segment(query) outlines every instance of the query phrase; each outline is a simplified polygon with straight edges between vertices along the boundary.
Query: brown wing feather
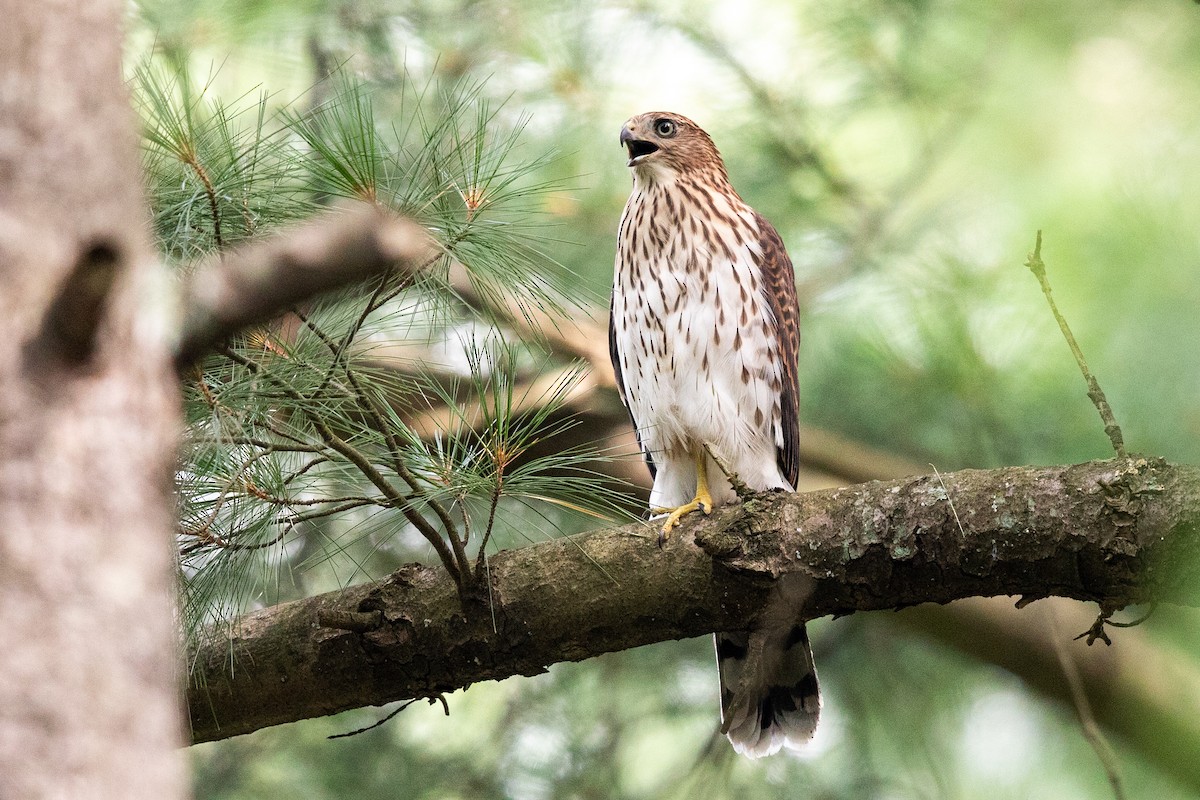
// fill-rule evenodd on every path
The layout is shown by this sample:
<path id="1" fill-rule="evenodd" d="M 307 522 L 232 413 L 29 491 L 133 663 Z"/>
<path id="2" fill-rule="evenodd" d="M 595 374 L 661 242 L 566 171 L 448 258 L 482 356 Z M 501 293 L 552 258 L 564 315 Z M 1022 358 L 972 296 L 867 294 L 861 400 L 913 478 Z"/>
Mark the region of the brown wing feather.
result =
<path id="1" fill-rule="evenodd" d="M 627 398 L 619 350 L 616 337 L 616 328 L 613 318 L 613 305 L 610 300 L 609 342 L 610 359 L 612 363 L 620 399 L 625 406 L 634 430 L 637 441 L 652 477 L 656 477 L 656 467 L 650 453 L 641 441 L 640 431 L 637 421 L 634 417 Z"/>
<path id="2" fill-rule="evenodd" d="M 781 397 L 781 421 L 783 446 L 777 449 L 777 461 L 782 472 L 794 488 L 797 484 L 799 469 L 798 373 L 797 360 L 800 341 L 799 310 L 795 284 L 794 269 L 781 238 L 773 226 L 762 215 L 756 214 L 760 233 L 762 289 L 775 317 L 777 339 L 783 370 Z"/>

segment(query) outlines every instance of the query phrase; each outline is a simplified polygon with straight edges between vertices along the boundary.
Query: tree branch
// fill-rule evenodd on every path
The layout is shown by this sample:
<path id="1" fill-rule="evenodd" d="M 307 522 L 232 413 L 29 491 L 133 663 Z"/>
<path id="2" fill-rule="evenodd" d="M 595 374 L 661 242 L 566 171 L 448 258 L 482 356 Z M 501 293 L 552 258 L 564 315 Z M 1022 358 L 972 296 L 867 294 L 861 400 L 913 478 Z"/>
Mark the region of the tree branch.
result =
<path id="1" fill-rule="evenodd" d="M 687 523 L 681 536 L 659 553 L 647 524 L 594 532 L 499 554 L 489 560 L 494 606 L 463 607 L 453 583 L 441 568 L 411 565 L 384 580 L 258 611 L 233 622 L 227 636 L 217 632 L 194 653 L 197 686 L 189 696 L 194 741 L 207 741 L 346 709 L 450 691 L 478 681 L 542 673 L 548 665 L 655 642 L 747 627 L 763 605 L 775 578 L 808 581 L 810 592 L 796 615 L 808 618 L 991 595 L 1066 596 L 1114 607 L 1150 600 L 1199 606 L 1200 468 L 1175 466 L 1158 460 L 1122 459 L 1067 466 L 970 470 L 796 495 L 768 494 Z M 379 611 L 379 624 L 366 632 L 325 626 L 318 620 Z"/>
<path id="2" fill-rule="evenodd" d="M 235 332 L 268 319 L 319 293 L 346 286 L 392 269 L 401 274 L 417 270 L 437 253 L 433 241 L 421 227 L 410 221 L 386 214 L 365 204 L 359 208 L 332 211 L 307 224 L 222 255 L 199 267 L 190 277 L 183 295 L 184 316 L 176 352 L 176 366 L 181 370 Z"/>

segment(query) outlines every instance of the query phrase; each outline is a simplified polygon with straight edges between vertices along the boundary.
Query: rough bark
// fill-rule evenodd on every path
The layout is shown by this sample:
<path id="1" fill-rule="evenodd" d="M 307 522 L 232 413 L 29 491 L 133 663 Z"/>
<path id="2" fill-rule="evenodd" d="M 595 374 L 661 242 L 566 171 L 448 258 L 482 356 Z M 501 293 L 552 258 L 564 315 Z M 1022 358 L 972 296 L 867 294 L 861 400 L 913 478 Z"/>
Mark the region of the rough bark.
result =
<path id="1" fill-rule="evenodd" d="M 4 3 L 0 35 L 0 374 L 0 641 L 0 797 L 175 798 L 185 793 L 178 745 L 183 736 L 178 700 L 177 641 L 172 611 L 173 583 L 171 474 L 178 423 L 177 390 L 161 322 L 145 313 L 155 269 L 141 195 L 135 125 L 122 80 L 120 22 L 126 6 L 114 0 L 51 0 L 39 3 Z"/>
<path id="2" fill-rule="evenodd" d="M 1096 601 L 1109 608 L 1149 599 L 1200 606 L 1195 550 L 1200 541 L 1200 469 L 1137 459 L 1068 466 L 957 472 L 795 495 L 761 495 L 691 523 L 660 552 L 648 524 L 594 532 L 499 554 L 490 560 L 491 594 L 464 611 L 449 576 L 436 568 L 412 565 L 385 580 L 251 613 L 213 635 L 194 655 L 198 682 L 188 695 L 194 741 L 206 741 L 346 709 L 453 690 L 475 682 L 541 672 L 550 664 L 659 641 L 748 626 L 769 598 L 774 579 L 805 580 L 811 589 L 797 615 L 807 618 L 991 595 L 1060 596 Z"/>

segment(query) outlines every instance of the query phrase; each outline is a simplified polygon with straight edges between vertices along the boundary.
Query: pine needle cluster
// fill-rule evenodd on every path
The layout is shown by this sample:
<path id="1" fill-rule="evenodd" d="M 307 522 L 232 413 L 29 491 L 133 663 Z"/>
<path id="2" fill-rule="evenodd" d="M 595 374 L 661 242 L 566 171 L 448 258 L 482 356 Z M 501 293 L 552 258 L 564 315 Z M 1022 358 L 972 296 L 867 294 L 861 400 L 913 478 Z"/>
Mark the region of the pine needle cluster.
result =
<path id="1" fill-rule="evenodd" d="M 475 85 L 367 85 L 337 73 L 318 94 L 330 99 L 275 107 L 266 93 L 225 103 L 181 66 L 145 63 L 135 71 L 134 85 L 144 122 L 144 161 L 160 250 L 181 270 L 347 197 L 417 219 L 439 243 L 439 253 L 415 273 L 393 274 L 307 305 L 226 343 L 184 378 L 188 436 L 178 472 L 183 613 L 190 634 L 251 607 L 377 575 L 414 553 L 440 561 L 466 595 L 482 592 L 489 546 L 549 535 L 565 526 L 564 515 L 609 515 L 622 495 L 587 466 L 605 455 L 594 448 L 556 447 L 552 440 L 575 425 L 568 403 L 587 371 L 579 365 L 556 363 L 535 341 L 521 341 L 514 332 L 537 329 L 533 321 L 570 315 L 561 269 L 542 254 L 537 243 L 547 235 L 538 214 L 539 195 L 554 187 L 535 178 L 547 156 L 521 153 L 522 118 L 506 124 Z M 376 117 L 377 101 L 394 107 L 386 120 Z"/>

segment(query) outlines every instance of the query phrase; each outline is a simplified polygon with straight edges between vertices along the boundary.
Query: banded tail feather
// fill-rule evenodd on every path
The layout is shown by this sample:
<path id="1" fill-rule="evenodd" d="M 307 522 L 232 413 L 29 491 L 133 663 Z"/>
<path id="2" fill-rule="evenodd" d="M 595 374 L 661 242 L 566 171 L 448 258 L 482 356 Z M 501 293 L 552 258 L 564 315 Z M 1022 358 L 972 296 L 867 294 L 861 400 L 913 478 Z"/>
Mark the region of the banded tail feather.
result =
<path id="1" fill-rule="evenodd" d="M 820 708 L 819 688 L 810 644 L 805 626 L 797 623 L 786 630 L 786 636 L 780 637 L 777 632 L 761 629 L 745 632 L 718 633 L 714 636 L 720 678 L 722 730 L 728 737 L 736 751 L 751 758 L 758 758 L 776 753 L 783 747 L 798 748 L 810 740 L 818 723 Z"/>

